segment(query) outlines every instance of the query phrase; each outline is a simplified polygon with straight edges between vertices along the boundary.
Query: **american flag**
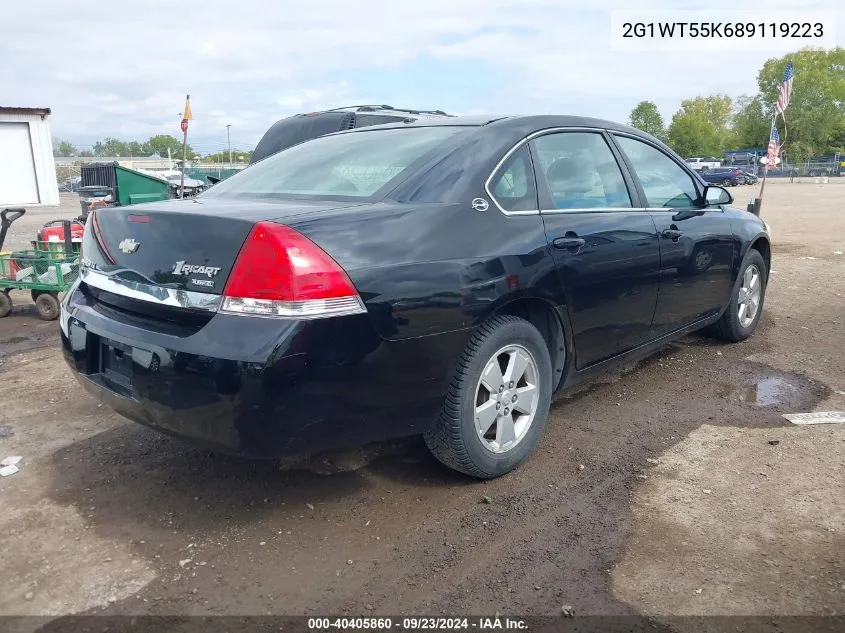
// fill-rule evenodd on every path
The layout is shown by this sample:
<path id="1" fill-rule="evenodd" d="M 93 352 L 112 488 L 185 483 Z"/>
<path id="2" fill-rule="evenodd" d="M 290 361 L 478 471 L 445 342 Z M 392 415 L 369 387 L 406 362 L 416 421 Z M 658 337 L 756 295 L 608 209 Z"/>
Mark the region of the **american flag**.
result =
<path id="1" fill-rule="evenodd" d="M 776 164 L 775 160 L 779 153 L 780 138 L 776 127 L 772 127 L 771 135 L 768 146 L 768 151 L 767 155 L 769 167 L 774 167 Z"/>
<path id="2" fill-rule="evenodd" d="M 791 96 L 794 73 L 793 63 L 791 61 L 787 63 L 782 81 L 778 87 L 778 95 L 775 107 L 776 113 L 783 113 L 789 104 Z"/>

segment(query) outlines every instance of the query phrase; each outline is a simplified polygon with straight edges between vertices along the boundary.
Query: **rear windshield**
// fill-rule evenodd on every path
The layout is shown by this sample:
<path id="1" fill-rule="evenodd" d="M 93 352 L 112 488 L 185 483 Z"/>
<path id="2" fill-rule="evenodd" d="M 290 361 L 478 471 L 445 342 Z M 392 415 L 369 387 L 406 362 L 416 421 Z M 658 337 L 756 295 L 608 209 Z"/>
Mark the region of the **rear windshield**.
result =
<path id="1" fill-rule="evenodd" d="M 217 184 L 207 191 L 204 197 L 224 196 L 228 197 L 243 196 L 276 197 L 280 196 L 351 197 L 358 198 L 369 197 L 394 180 L 443 141 L 468 128 L 455 126 L 433 126 L 361 131 L 317 138 L 292 147 L 272 156 Z"/>

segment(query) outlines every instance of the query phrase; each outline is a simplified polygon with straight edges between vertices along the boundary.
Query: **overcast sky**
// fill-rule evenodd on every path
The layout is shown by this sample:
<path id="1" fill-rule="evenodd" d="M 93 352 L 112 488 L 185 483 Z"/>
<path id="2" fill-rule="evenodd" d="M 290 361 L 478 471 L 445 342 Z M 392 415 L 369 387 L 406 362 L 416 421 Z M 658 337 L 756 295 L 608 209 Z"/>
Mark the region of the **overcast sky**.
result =
<path id="1" fill-rule="evenodd" d="M 179 135 L 179 115 L 189 92 L 194 116 L 188 142 L 204 153 L 226 147 L 226 124 L 230 122 L 233 147 L 251 148 L 270 124 L 288 114 L 357 103 L 380 103 L 461 113 L 563 113 L 588 115 L 624 121 L 633 105 L 644 99 L 654 100 L 668 119 L 684 98 L 721 92 L 733 97 L 756 91 L 756 74 L 762 62 L 778 52 L 621 52 L 610 49 L 610 10 L 628 8 L 705 9 L 718 19 L 717 9 L 831 8 L 834 2 L 763 0 L 693 2 L 580 0 L 311 0 L 203 0 L 195 2 L 169 2 L 162 0 L 41 0 L 37 3 L 6 2 L 0 10 L 0 105 L 51 107 L 53 135 L 84 146 L 106 136 L 143 140 L 156 133 Z M 839 10 L 836 43 L 845 46 L 845 18 Z"/>

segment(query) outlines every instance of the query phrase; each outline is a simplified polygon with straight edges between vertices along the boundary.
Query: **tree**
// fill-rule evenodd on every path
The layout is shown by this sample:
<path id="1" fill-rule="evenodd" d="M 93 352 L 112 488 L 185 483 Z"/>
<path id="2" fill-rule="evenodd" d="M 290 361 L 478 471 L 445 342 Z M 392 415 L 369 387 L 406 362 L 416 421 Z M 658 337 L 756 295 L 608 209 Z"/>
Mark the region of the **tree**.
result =
<path id="1" fill-rule="evenodd" d="M 629 124 L 633 127 L 643 131 L 661 140 L 665 140 L 666 134 L 665 123 L 655 104 L 650 101 L 641 101 L 631 112 L 629 118 Z"/>
<path id="2" fill-rule="evenodd" d="M 129 156 L 128 148 L 126 143 L 118 139 L 110 137 L 108 137 L 102 141 L 97 141 L 93 147 L 93 152 L 95 156 L 102 157 L 120 157 Z"/>
<path id="3" fill-rule="evenodd" d="M 715 95 L 684 100 L 672 119 L 668 132 L 669 144 L 678 153 L 683 156 L 700 156 L 719 155 L 723 150 L 729 135 L 729 125 L 731 117 L 731 98 L 725 95 Z"/>
<path id="4" fill-rule="evenodd" d="M 78 152 L 78 148 L 66 140 L 60 140 L 53 138 L 53 152 L 55 157 L 70 157 L 75 156 Z"/>
<path id="5" fill-rule="evenodd" d="M 216 153 L 206 155 L 203 159 L 205 162 L 219 163 L 226 166 L 229 162 L 229 153 L 227 149 Z M 237 150 L 233 149 L 231 155 L 233 164 L 249 164 L 252 157 L 252 151 Z"/>
<path id="6" fill-rule="evenodd" d="M 793 60 L 794 74 L 791 101 L 785 113 L 785 122 L 778 121 L 784 148 L 793 160 L 843 151 L 845 142 L 845 48 L 838 47 L 831 49 L 804 49 L 783 57 L 766 61 L 758 75 L 758 84 L 765 114 L 771 117 L 786 64 L 789 60 Z"/>
<path id="7" fill-rule="evenodd" d="M 182 158 L 182 141 L 170 135 L 157 135 L 150 138 L 144 145 L 147 155 L 157 154 L 163 158 L 167 158 L 168 154 L 168 148 L 170 148 L 171 156 L 174 160 Z M 190 145 L 187 145 L 187 157 L 193 157 L 194 153 Z"/>
<path id="8" fill-rule="evenodd" d="M 753 97 L 747 96 L 740 97 L 737 102 L 737 108 L 732 118 L 732 133 L 730 141 L 733 149 L 765 149 L 767 145 L 771 126 L 771 115 L 766 113 L 761 95 L 757 95 Z"/>

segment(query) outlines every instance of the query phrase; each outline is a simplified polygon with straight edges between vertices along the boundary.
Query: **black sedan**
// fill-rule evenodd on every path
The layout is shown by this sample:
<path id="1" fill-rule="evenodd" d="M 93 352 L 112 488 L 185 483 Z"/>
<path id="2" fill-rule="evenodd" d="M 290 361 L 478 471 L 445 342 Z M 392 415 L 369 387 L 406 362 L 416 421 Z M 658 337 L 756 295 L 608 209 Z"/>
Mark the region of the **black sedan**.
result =
<path id="1" fill-rule="evenodd" d="M 207 447 L 251 457 L 274 457 L 420 434 L 439 461 L 479 479 L 503 475 L 525 460 L 540 440 L 553 394 L 613 365 L 642 356 L 689 332 L 704 329 L 721 339 L 738 342 L 753 334 L 761 315 L 770 263 L 770 238 L 763 220 L 731 206 L 732 196 L 719 186 L 709 187 L 667 146 L 635 129 L 600 120 L 565 116 L 464 118 L 384 125 L 332 134 L 291 147 L 218 184 L 196 198 L 96 211 L 87 221 L 80 278 L 63 302 L 61 324 L 64 356 L 87 391 L 129 419 Z"/>

